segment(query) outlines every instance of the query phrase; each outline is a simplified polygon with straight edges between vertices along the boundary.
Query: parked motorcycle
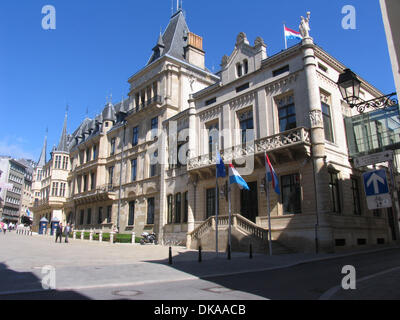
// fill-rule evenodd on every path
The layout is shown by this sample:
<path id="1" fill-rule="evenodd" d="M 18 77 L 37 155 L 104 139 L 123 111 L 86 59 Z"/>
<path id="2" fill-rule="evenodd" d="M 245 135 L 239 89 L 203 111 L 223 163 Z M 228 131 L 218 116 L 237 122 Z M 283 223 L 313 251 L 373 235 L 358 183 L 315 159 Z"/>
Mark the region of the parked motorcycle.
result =
<path id="1" fill-rule="evenodd" d="M 142 240 L 141 238 L 140 243 L 141 245 L 150 244 L 157 244 L 156 235 L 154 232 L 150 234 L 147 232 L 143 232 L 142 235 Z"/>

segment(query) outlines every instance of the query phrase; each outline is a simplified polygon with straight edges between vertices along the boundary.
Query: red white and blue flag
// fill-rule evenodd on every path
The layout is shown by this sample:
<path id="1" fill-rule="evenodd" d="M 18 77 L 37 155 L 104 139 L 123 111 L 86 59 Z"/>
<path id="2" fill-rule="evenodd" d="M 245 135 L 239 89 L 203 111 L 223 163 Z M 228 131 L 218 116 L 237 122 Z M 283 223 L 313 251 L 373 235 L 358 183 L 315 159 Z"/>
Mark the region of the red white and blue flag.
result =
<path id="1" fill-rule="evenodd" d="M 285 36 L 286 40 L 297 40 L 295 39 L 301 40 L 303 39 L 300 33 L 292 29 L 288 28 L 285 25 L 284 28 Z"/>
<path id="2" fill-rule="evenodd" d="M 279 196 L 280 194 L 279 180 L 275 171 L 272 166 L 269 158 L 267 154 L 266 156 L 265 164 L 266 166 L 266 178 L 268 182 L 272 182 L 272 185 L 275 191 Z"/>
<path id="3" fill-rule="evenodd" d="M 233 166 L 232 164 L 229 164 L 229 183 L 232 184 L 238 184 L 239 188 L 242 189 L 250 190 L 250 189 L 245 181 L 240 175 L 237 171 Z"/>

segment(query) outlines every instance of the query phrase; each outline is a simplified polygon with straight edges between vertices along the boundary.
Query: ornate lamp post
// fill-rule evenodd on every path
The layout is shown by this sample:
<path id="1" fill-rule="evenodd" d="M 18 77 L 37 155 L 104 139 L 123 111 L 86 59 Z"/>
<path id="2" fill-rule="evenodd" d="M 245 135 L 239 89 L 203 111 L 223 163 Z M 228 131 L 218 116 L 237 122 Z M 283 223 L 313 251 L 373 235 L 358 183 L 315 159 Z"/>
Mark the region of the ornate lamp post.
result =
<path id="1" fill-rule="evenodd" d="M 397 104 L 398 100 L 393 97 L 397 95 L 395 92 L 388 95 L 382 96 L 371 100 L 365 101 L 359 97 L 360 93 L 361 82 L 358 78 L 356 74 L 349 69 L 345 69 L 344 73 L 340 74 L 337 84 L 339 87 L 342 96 L 345 101 L 349 104 L 350 108 L 357 108 L 358 113 L 362 113 L 368 108 L 374 108 L 376 109 L 389 107 Z"/>

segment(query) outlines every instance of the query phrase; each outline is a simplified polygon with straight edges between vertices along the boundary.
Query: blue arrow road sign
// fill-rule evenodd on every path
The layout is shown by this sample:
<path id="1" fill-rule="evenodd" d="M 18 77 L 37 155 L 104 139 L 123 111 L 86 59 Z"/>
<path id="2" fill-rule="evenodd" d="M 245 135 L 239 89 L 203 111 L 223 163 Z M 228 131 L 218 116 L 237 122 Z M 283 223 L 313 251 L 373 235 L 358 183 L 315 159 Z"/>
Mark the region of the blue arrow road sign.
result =
<path id="1" fill-rule="evenodd" d="M 375 171 L 368 172 L 364 174 L 363 173 L 363 177 L 365 192 L 367 197 L 370 196 L 374 196 L 384 194 L 388 194 L 389 190 L 385 170 L 377 170 Z"/>

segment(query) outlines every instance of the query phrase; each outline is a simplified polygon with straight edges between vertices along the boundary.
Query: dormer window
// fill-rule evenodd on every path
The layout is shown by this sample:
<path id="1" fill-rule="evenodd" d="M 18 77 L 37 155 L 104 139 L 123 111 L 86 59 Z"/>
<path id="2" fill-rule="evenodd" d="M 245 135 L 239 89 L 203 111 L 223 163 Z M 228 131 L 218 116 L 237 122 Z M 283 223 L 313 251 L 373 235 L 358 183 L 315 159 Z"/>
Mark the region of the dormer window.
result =
<path id="1" fill-rule="evenodd" d="M 247 74 L 248 72 L 248 61 L 246 58 L 243 63 L 244 69 L 244 74 Z"/>
<path id="2" fill-rule="evenodd" d="M 243 73 L 242 75 L 242 65 L 243 64 L 239 63 L 236 65 L 237 77 L 242 77 Z"/>

